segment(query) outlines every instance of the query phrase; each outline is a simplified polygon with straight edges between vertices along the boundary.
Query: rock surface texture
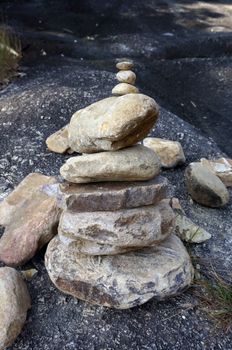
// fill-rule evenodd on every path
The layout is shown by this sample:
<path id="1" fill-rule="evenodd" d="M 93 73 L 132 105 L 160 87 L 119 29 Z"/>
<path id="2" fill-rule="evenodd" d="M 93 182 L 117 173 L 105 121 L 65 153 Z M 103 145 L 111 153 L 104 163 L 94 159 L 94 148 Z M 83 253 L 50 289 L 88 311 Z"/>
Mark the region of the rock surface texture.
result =
<path id="1" fill-rule="evenodd" d="M 116 68 L 120 70 L 129 70 L 133 68 L 133 66 L 134 66 L 132 61 L 120 61 L 122 62 L 118 62 L 116 65 Z"/>
<path id="2" fill-rule="evenodd" d="M 117 80 L 122 83 L 126 83 L 134 85 L 136 80 L 136 76 L 134 72 L 130 70 L 125 70 L 123 71 L 119 71 L 116 75 Z"/>
<path id="3" fill-rule="evenodd" d="M 221 180 L 209 170 L 200 163 L 196 162 L 191 164 L 186 168 L 185 175 L 187 188 L 188 192 L 192 198 L 197 202 L 203 205 L 211 207 L 221 207 L 227 204 L 229 200 L 229 194 L 225 186 Z"/>
<path id="4" fill-rule="evenodd" d="M 208 160 L 204 158 L 201 159 L 201 164 L 206 167 L 211 171 L 217 176 L 219 177 L 221 181 L 225 184 L 226 187 L 231 187 L 232 185 L 232 159 L 221 158 L 214 160 Z"/>
<path id="5" fill-rule="evenodd" d="M 139 181 L 150 180 L 160 173 L 160 163 L 159 159 L 153 151 L 148 148 L 141 145 L 137 145 L 115 152 L 102 152 L 95 154 L 87 154 L 70 158 L 67 161 L 60 169 L 60 173 L 65 180 L 74 183 L 83 183 L 107 181 Z"/>
<path id="6" fill-rule="evenodd" d="M 36 251 L 46 244 L 56 233 L 56 229 L 58 224 L 60 213 L 60 209 L 58 208 L 56 199 L 47 195 L 41 191 L 41 186 L 45 184 L 51 184 L 55 182 L 55 178 L 44 176 L 40 174 L 30 174 L 20 184 L 1 204 L 1 208 L 0 210 L 3 214 L 5 230 L 0 240 L 0 260 L 10 266 L 18 266 L 23 264 L 35 255 Z"/>
<path id="7" fill-rule="evenodd" d="M 54 184 L 56 181 L 55 177 L 51 177 L 43 175 L 39 173 L 31 173 L 25 177 L 20 183 L 0 204 L 0 226 L 6 226 L 12 222 L 14 216 L 21 207 L 23 203 L 27 202 L 31 198 L 35 197 L 40 191 L 41 186 L 50 184 Z"/>
<path id="8" fill-rule="evenodd" d="M 171 168 L 181 164 L 185 163 L 185 156 L 181 145 L 180 142 L 162 139 L 158 138 L 149 137 L 144 139 L 143 144 L 147 147 L 151 149 L 159 156 L 161 163 L 162 167 L 167 168 Z"/>
<path id="9" fill-rule="evenodd" d="M 175 236 L 172 236 L 157 246 L 147 248 L 137 251 L 119 255 L 97 257 L 81 255 L 69 250 L 67 246 L 61 244 L 58 238 L 54 238 L 49 244 L 46 254 L 45 262 L 47 270 L 52 282 L 62 291 L 78 298 L 95 304 L 122 309 L 130 308 L 144 303 L 153 297 L 160 299 L 173 296 L 179 293 L 191 284 L 193 274 L 193 270 L 188 253 L 179 238 Z"/>
<path id="10" fill-rule="evenodd" d="M 168 237 L 173 229 L 175 216 L 171 208 L 168 204 L 160 202 L 160 204 L 130 209 L 125 209 L 114 211 L 90 212 L 74 213 L 70 211 L 66 211 L 62 214 L 58 231 L 59 235 L 71 242 L 82 239 L 101 244 L 105 244 L 123 247 L 141 247 L 151 245 L 161 241 Z"/>
<path id="11" fill-rule="evenodd" d="M 157 120 L 159 111 L 158 106 L 152 98 L 142 94 L 129 94 L 121 97 L 111 97 L 98 101 L 83 109 L 76 112 L 71 118 L 69 132 L 69 146 L 75 151 L 81 153 L 90 153 L 100 151 L 118 150 L 134 144 L 141 140 L 146 136 Z"/>
<path id="12" fill-rule="evenodd" d="M 31 306 L 31 302 L 27 287 L 20 273 L 13 269 L 8 267 L 0 267 L 0 298 L 1 302 L 0 309 L 0 349 L 4 350 L 12 345 L 12 344 L 20 333 L 23 327 L 26 320 L 28 310 Z"/>
<path id="13" fill-rule="evenodd" d="M 165 198 L 168 185 L 166 178 L 159 176 L 149 181 L 129 182 L 112 182 L 114 183 L 105 182 L 94 184 L 74 184 L 66 182 L 61 184 L 52 184 L 43 186 L 43 190 L 46 194 L 57 197 L 58 206 L 63 209 L 67 209 L 74 212 L 84 212 L 117 210 L 120 209 L 140 207 L 141 206 L 155 204 Z"/>

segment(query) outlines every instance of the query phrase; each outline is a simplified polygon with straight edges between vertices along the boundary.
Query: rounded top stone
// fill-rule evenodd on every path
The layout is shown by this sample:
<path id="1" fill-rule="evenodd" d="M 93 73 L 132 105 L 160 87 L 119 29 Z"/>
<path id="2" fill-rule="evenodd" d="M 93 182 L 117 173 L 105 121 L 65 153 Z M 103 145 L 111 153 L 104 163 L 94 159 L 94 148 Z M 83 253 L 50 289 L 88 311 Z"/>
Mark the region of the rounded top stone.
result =
<path id="1" fill-rule="evenodd" d="M 125 61 L 121 61 L 116 64 L 116 68 L 120 70 L 128 70 L 132 69 L 134 65 L 132 61 L 126 60 Z"/>

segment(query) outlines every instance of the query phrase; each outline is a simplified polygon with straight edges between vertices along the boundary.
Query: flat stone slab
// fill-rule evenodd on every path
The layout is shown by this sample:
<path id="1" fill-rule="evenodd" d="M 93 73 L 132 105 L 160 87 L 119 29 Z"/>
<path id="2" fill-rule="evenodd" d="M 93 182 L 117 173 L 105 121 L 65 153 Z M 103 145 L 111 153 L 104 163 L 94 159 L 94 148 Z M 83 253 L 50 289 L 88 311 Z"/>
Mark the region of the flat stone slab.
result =
<path id="1" fill-rule="evenodd" d="M 61 210 L 58 208 L 56 199 L 47 195 L 40 190 L 42 185 L 47 184 L 51 184 L 56 181 L 54 177 L 45 176 L 41 174 L 32 173 L 28 175 L 4 201 L 0 204 L 1 224 L 5 226 L 5 230 L 0 239 L 0 261 L 3 261 L 6 265 L 13 266 L 18 266 L 22 265 L 32 258 L 36 252 L 52 239 L 57 232 L 57 228 Z"/>
<path id="2" fill-rule="evenodd" d="M 73 183 L 83 183 L 109 181 L 142 181 L 151 180 L 160 173 L 160 161 L 155 152 L 148 148 L 141 145 L 136 145 L 134 146 L 119 150 L 117 152 L 113 151 L 103 152 L 91 154 L 82 154 L 84 155 L 69 158 L 66 162 L 60 169 L 61 176 L 66 180 Z"/>
<path id="3" fill-rule="evenodd" d="M 123 209 L 115 211 L 110 211 L 86 212 L 74 213 L 70 211 L 64 211 L 61 216 L 58 229 L 59 237 L 62 237 L 63 243 L 66 239 L 67 245 L 78 240 L 87 240 L 95 243 L 106 244 L 121 247 L 142 247 L 157 243 L 163 240 L 169 236 L 174 226 L 175 220 L 175 215 L 171 207 L 166 201 L 162 201 L 157 206 L 153 205 L 136 208 L 127 209 Z"/>
<path id="4" fill-rule="evenodd" d="M 0 226 L 6 226 L 12 222 L 12 219 L 14 222 L 14 215 L 23 204 L 26 201 L 33 195 L 36 196 L 36 193 L 38 193 L 43 185 L 48 185 L 56 183 L 55 177 L 48 176 L 38 173 L 31 173 L 25 177 L 19 184 L 0 204 Z"/>
<path id="5" fill-rule="evenodd" d="M 123 182 L 83 184 L 74 184 L 66 182 L 59 184 L 51 184 L 43 186 L 43 191 L 49 195 L 57 197 L 58 206 L 63 209 L 67 209 L 74 212 L 91 211 L 104 211 L 115 210 L 138 207 L 146 205 L 156 204 L 166 197 L 168 184 L 167 179 L 161 176 L 159 176 L 154 179 L 149 181 L 133 182 Z"/>
<path id="6" fill-rule="evenodd" d="M 59 239 L 55 238 L 49 243 L 45 259 L 46 268 L 53 283 L 63 292 L 91 303 L 119 309 L 127 309 L 144 303 L 153 297 L 160 300 L 178 294 L 190 285 L 193 277 L 193 270 L 189 256 L 184 246 L 178 237 L 173 235 L 159 245 L 134 252 L 119 255 L 96 257 L 77 254 L 64 245 L 60 243 Z"/>

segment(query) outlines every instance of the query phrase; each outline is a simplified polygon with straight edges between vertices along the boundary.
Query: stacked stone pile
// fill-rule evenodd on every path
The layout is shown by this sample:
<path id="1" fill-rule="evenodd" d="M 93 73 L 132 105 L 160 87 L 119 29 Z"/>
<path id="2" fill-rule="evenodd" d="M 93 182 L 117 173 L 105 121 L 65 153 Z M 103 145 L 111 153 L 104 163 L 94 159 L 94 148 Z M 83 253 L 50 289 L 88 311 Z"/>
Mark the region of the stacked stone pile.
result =
<path id="1" fill-rule="evenodd" d="M 166 199 L 167 181 L 159 175 L 161 165 L 158 156 L 150 149 L 137 143 L 143 139 L 154 125 L 158 117 L 158 106 L 152 98 L 142 94 L 135 88 L 132 94 L 131 87 L 135 82 L 135 75 L 131 70 L 132 62 L 121 62 L 116 65 L 120 70 L 117 77 L 120 82 L 112 93 L 124 96 L 110 97 L 97 102 L 75 113 L 71 119 L 68 129 L 68 145 L 72 150 L 84 154 L 70 158 L 60 169 L 60 173 L 66 181 L 62 184 L 47 184 L 43 190 L 48 194 L 56 196 L 59 207 L 63 209 L 58 228 L 58 235 L 48 245 L 45 262 L 50 278 L 59 289 L 78 298 L 97 304 L 117 308 L 129 308 L 143 303 L 155 296 L 159 299 L 174 295 L 190 285 L 193 271 L 189 256 L 181 241 L 172 234 L 175 218 L 174 212 Z"/>

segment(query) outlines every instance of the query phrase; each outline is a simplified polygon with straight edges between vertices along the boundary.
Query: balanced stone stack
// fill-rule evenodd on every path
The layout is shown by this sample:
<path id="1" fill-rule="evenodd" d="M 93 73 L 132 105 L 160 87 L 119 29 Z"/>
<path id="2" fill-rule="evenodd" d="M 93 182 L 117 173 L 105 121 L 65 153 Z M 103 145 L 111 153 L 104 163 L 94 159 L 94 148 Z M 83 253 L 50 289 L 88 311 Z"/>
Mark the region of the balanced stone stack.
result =
<path id="1" fill-rule="evenodd" d="M 69 158 L 61 168 L 60 173 L 66 181 L 59 185 L 49 185 L 44 190 L 56 195 L 59 207 L 63 209 L 57 235 L 48 245 L 45 262 L 50 278 L 59 289 L 78 298 L 95 304 L 123 309 L 139 305 L 154 297 L 161 299 L 177 294 L 191 284 L 193 271 L 188 253 L 179 238 L 172 234 L 175 216 L 166 198 L 167 180 L 160 176 L 160 162 L 155 152 L 137 143 L 145 137 L 158 119 L 158 106 L 151 97 L 128 90 L 118 89 L 123 96 L 106 98 L 76 112 L 71 119 L 68 129 L 68 144 L 71 149 L 84 154 Z M 131 62 L 120 62 L 117 66 L 121 70 L 116 77 L 124 84 L 133 84 L 135 80 Z"/>

